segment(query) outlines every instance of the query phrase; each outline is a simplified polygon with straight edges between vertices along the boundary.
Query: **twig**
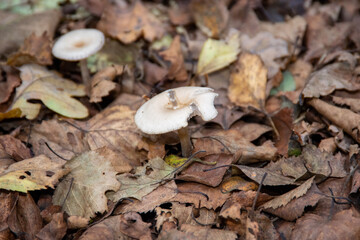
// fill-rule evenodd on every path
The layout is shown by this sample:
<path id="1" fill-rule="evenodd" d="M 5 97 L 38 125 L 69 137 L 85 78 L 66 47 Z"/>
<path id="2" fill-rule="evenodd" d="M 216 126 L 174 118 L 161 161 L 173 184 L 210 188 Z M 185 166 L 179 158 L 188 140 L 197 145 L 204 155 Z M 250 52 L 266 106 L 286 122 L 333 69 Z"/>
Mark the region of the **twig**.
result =
<path id="1" fill-rule="evenodd" d="M 45 144 L 51 152 L 57 156 L 58 157 L 66 161 L 69 161 L 71 159 L 67 159 L 63 157 L 58 154 L 49 146 L 47 142 L 45 142 Z"/>
<path id="2" fill-rule="evenodd" d="M 255 210 L 256 203 L 258 199 L 258 197 L 260 193 L 260 191 L 263 185 L 263 183 L 267 175 L 267 172 L 265 172 L 263 176 L 259 185 L 259 187 L 256 194 L 255 198 L 253 202 L 252 208 L 252 212 L 256 211 Z"/>
<path id="3" fill-rule="evenodd" d="M 74 178 L 71 178 L 70 183 L 70 185 L 67 193 L 64 199 L 62 205 L 61 203 L 62 209 L 64 205 L 66 200 L 67 200 L 68 197 L 71 190 L 73 184 Z"/>

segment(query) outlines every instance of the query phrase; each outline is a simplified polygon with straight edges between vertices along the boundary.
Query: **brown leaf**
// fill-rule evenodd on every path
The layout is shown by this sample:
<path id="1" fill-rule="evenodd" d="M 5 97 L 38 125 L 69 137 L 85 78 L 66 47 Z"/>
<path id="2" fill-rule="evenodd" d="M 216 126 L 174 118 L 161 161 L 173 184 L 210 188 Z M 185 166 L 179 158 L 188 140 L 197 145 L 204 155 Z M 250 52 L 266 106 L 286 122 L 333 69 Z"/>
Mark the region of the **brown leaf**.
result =
<path id="1" fill-rule="evenodd" d="M 11 232 L 10 231 L 7 221 L 13 209 L 14 205 L 18 196 L 18 193 L 14 192 L 9 192 L 1 191 L 0 194 L 0 210 L 2 214 L 0 216 L 0 239 L 2 240 L 11 239 L 11 240 L 15 239 Z"/>
<path id="2" fill-rule="evenodd" d="M 255 140 L 265 133 L 272 131 L 272 128 L 266 125 L 257 123 L 252 123 L 241 121 L 236 121 L 231 127 L 232 129 L 236 129 L 239 133 L 239 135 L 243 136 L 246 140 L 250 141 L 250 142 Z"/>
<path id="3" fill-rule="evenodd" d="M 7 102 L 9 100 L 14 89 L 20 85 L 21 81 L 18 75 L 14 69 L 6 66 L 1 66 L 1 70 L 0 72 L 2 72 L 6 73 L 6 78 L 4 82 L 4 80 L 0 81 L 0 104 Z M 1 76 L 0 78 L 1 80 Z"/>
<path id="4" fill-rule="evenodd" d="M 17 15 L 10 21 L 2 21 L 0 29 L 0 36 L 5 36 L 0 39 L 0 54 L 7 54 L 16 51 L 23 44 L 25 39 L 31 34 L 35 33 L 33 34 L 40 36 L 45 32 L 52 38 L 54 34 L 56 26 L 60 20 L 61 16 L 61 10 L 49 10 L 43 12 L 25 16 Z M 0 18 L 3 19 L 4 13 L 0 11 Z"/>
<path id="5" fill-rule="evenodd" d="M 310 206 L 314 207 L 322 197 L 319 193 L 321 192 L 317 187 L 314 182 L 314 177 L 313 177 L 295 189 L 280 196 L 276 197 L 259 207 L 265 211 L 271 213 L 288 221 L 293 221 L 298 218 L 303 214 L 305 207 Z"/>
<path id="6" fill-rule="evenodd" d="M 22 161 L 20 160 L 31 158 L 31 154 L 30 149 L 29 149 L 18 139 L 17 139 L 10 135 L 4 135 L 0 136 L 0 152 L 2 152 L 6 153 L 7 157 L 8 157 L 15 160 L 16 161 Z M 4 156 L 3 155 L 2 159 L 6 157 Z"/>
<path id="7" fill-rule="evenodd" d="M 214 187 L 218 186 L 221 182 L 224 175 L 227 169 L 228 168 L 222 167 L 224 168 L 218 168 L 210 171 L 204 172 L 205 169 L 215 168 L 219 166 L 231 164 L 232 156 L 227 154 L 219 154 L 215 155 L 209 155 L 204 158 L 203 161 L 208 162 L 216 162 L 216 165 L 207 165 L 195 162 L 183 171 L 181 173 L 177 178 L 178 179 L 200 183 L 210 186 Z"/>
<path id="8" fill-rule="evenodd" d="M 144 63 L 145 81 L 150 84 L 152 85 L 164 80 L 165 80 L 165 78 L 168 74 L 168 70 L 155 64 L 148 61 L 145 61 Z"/>
<path id="9" fill-rule="evenodd" d="M 187 72 L 185 67 L 184 58 L 181 50 L 180 39 L 179 35 L 177 35 L 173 40 L 169 48 L 166 50 L 159 52 L 159 55 L 163 57 L 165 60 L 170 62 L 170 66 L 168 70 L 168 78 L 170 79 L 174 79 L 178 81 L 183 81 L 187 80 Z"/>
<path id="10" fill-rule="evenodd" d="M 113 82 L 114 78 L 117 76 L 122 74 L 123 70 L 123 66 L 115 65 L 116 66 L 107 67 L 96 73 L 91 80 L 90 102 L 100 102 L 102 101 L 102 97 L 108 96 L 110 92 L 116 88 L 117 84 Z"/>
<path id="11" fill-rule="evenodd" d="M 283 108 L 272 117 L 274 124 L 279 133 L 279 138 L 275 140 L 275 145 L 278 149 L 278 153 L 286 157 L 288 156 L 288 147 L 291 135 L 292 135 L 293 123 L 293 110 L 289 108 Z"/>
<path id="12" fill-rule="evenodd" d="M 289 178 L 277 173 L 267 169 L 263 168 L 250 167 L 242 165 L 232 165 L 234 166 L 241 170 L 245 175 L 259 184 L 260 184 L 261 181 L 265 173 L 267 173 L 267 175 L 263 182 L 263 185 L 278 186 L 295 184 L 295 179 Z"/>
<path id="13" fill-rule="evenodd" d="M 191 233 L 198 239 L 215 240 L 220 239 L 224 239 L 233 240 L 238 239 L 236 233 L 231 231 L 218 229 L 209 229 L 205 227 L 199 226 L 198 225 L 182 224 L 180 230 L 188 234 Z"/>
<path id="14" fill-rule="evenodd" d="M 247 53 L 242 53 L 239 58 L 236 66 L 236 70 L 232 73 L 231 78 L 231 83 L 228 90 L 228 96 L 231 101 L 235 104 L 239 106 L 252 106 L 257 108 L 261 108 L 261 105 L 265 100 L 266 74 L 267 71 L 262 62 L 260 58 L 256 55 L 251 54 Z"/>
<path id="15" fill-rule="evenodd" d="M 171 201 L 174 201 L 182 203 L 192 203 L 196 206 L 204 207 L 210 209 L 216 210 L 217 208 L 222 206 L 230 194 L 228 193 L 222 193 L 220 187 L 215 187 L 217 188 L 207 186 L 202 184 L 189 182 L 186 182 L 177 184 L 178 193 L 173 197 Z M 208 198 L 203 195 L 204 193 Z"/>
<path id="16" fill-rule="evenodd" d="M 229 17 L 228 11 L 223 1 L 210 0 L 196 0 L 192 1 L 191 0 L 190 9 L 193 17 L 198 28 L 209 37 L 218 38 L 227 25 Z"/>
<path id="17" fill-rule="evenodd" d="M 338 62 L 329 65 L 311 74 L 307 83 L 302 93 L 305 98 L 310 98 L 314 97 L 318 98 L 321 96 L 325 96 L 331 94 L 335 90 L 344 89 L 350 91 L 355 91 L 360 89 L 360 84 L 355 82 L 354 83 L 353 70 L 349 64 L 344 62 Z"/>
<path id="18" fill-rule="evenodd" d="M 41 65 L 52 65 L 52 56 L 51 52 L 52 46 L 52 40 L 46 31 L 42 35 L 38 36 L 33 33 L 24 40 L 24 43 L 19 50 L 8 58 L 7 64 L 11 66 L 19 66 L 30 63 L 33 63 Z"/>
<path id="19" fill-rule="evenodd" d="M 346 98 L 334 96 L 332 98 L 333 102 L 340 105 L 344 105 L 349 106 L 351 110 L 357 113 L 359 113 L 360 111 L 360 107 L 358 103 L 359 101 L 359 99 L 355 98 Z"/>
<path id="20" fill-rule="evenodd" d="M 360 115 L 359 115 L 355 113 L 350 110 L 337 107 L 336 107 L 325 102 L 319 99 L 313 99 L 308 103 L 317 110 L 320 114 L 324 116 L 332 122 L 343 129 L 344 131 L 350 135 L 358 142 L 360 142 Z M 343 117 L 346 116 L 346 118 Z"/>
<path id="21" fill-rule="evenodd" d="M 138 39 L 142 34 L 146 40 L 151 42 L 157 38 L 161 38 L 164 33 L 164 28 L 160 22 L 142 5 L 141 1 L 137 1 L 131 6 L 119 6 L 122 4 L 111 3 L 107 5 L 97 27 L 112 37 L 118 39 L 122 42 L 127 44 L 133 42 Z"/>
<path id="22" fill-rule="evenodd" d="M 53 215 L 52 221 L 43 228 L 36 236 L 38 239 L 45 240 L 49 239 L 60 240 L 65 236 L 67 229 L 67 225 L 64 219 L 64 214 L 62 213 L 57 213 Z"/>
<path id="23" fill-rule="evenodd" d="M 8 224 L 10 229 L 18 236 L 23 236 L 23 238 L 27 240 L 31 240 L 35 239 L 35 235 L 42 229 L 42 220 L 39 209 L 36 205 L 31 195 L 27 193 L 28 194 L 19 194 L 16 205 L 8 219 Z"/>
<path id="24" fill-rule="evenodd" d="M 269 32 L 260 32 L 254 37 L 250 37 L 246 34 L 241 36 L 241 43 L 242 49 L 250 52 L 254 54 L 258 54 L 261 58 L 265 65 L 267 69 L 267 77 L 271 78 L 275 76 L 283 66 L 284 64 L 279 63 L 279 59 L 284 58 L 289 56 L 288 45 L 286 41 L 275 37 Z"/>
<path id="25" fill-rule="evenodd" d="M 120 222 L 120 228 L 119 228 L 122 233 L 130 237 L 135 238 L 142 240 L 151 240 L 151 233 L 149 228 L 151 224 L 143 222 L 141 217 L 138 213 L 132 212 L 121 215 Z"/>
<path id="26" fill-rule="evenodd" d="M 321 216 L 313 214 L 307 214 L 303 217 L 297 220 L 296 224 L 293 231 L 291 235 L 291 239 L 295 240 L 310 239 L 308 240 L 323 239 L 358 239 L 360 232 L 360 219 L 357 213 L 352 209 L 348 209 L 337 213 L 329 220 L 328 216 Z"/>
<path id="27" fill-rule="evenodd" d="M 171 5 L 168 11 L 169 17 L 172 24 L 177 25 L 186 25 L 192 22 L 192 18 L 191 13 L 189 8 L 190 8 L 189 3 L 185 1 L 177 1 L 176 4 L 171 4 Z"/>
<path id="28" fill-rule="evenodd" d="M 167 183 L 162 185 L 161 185 L 151 192 L 143 197 L 141 201 L 133 200 L 135 201 L 128 204 L 127 204 L 123 207 L 121 209 L 117 209 L 117 213 L 124 213 L 132 211 L 137 212 L 147 212 L 151 211 L 157 207 L 158 206 L 164 203 L 169 202 L 175 197 L 178 191 L 177 192 L 177 187 L 174 181 L 171 181 Z"/>
<path id="29" fill-rule="evenodd" d="M 247 181 L 239 176 L 235 176 L 228 178 L 222 182 L 221 187 L 221 192 L 226 193 L 230 192 L 234 190 L 247 191 L 252 190 L 256 190 L 258 189 L 258 185 L 252 182 Z"/>
<path id="30" fill-rule="evenodd" d="M 297 179 L 301 178 L 303 176 L 307 173 L 307 170 L 304 164 L 304 162 L 303 158 L 299 157 L 290 157 L 288 158 L 283 158 L 278 161 L 274 162 L 270 162 L 265 168 L 269 170 L 277 173 L 287 177 L 291 177 Z"/>

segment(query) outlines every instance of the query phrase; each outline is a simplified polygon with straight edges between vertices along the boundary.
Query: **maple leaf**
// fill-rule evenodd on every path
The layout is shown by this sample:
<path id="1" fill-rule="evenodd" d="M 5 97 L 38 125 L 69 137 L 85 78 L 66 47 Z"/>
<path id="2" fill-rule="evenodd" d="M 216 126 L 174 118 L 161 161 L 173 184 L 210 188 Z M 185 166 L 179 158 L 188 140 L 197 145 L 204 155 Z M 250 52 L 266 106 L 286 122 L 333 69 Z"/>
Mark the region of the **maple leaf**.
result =
<path id="1" fill-rule="evenodd" d="M 23 82 L 21 86 L 17 88 L 17 92 L 13 103 L 9 110 L 19 108 L 23 112 L 21 116 L 31 120 L 32 119 L 36 118 L 40 110 L 41 105 L 37 103 L 31 103 L 27 100 L 35 99 L 40 100 L 50 109 L 64 116 L 71 118 L 84 118 L 88 116 L 88 109 L 78 101 L 72 98 L 71 96 L 85 96 L 85 90 L 84 86 L 62 78 L 49 71 L 45 68 L 35 64 L 29 64 L 20 67 L 20 76 Z"/>

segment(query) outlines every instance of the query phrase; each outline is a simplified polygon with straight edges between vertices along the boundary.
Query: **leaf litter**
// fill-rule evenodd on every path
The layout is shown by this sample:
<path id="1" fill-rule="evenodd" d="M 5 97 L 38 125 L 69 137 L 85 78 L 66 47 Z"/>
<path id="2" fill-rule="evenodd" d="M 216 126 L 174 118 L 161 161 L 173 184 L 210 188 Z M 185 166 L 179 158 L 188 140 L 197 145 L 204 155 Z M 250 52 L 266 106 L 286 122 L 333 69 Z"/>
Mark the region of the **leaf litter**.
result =
<path id="1" fill-rule="evenodd" d="M 176 239 L 320 239 L 356 239 L 360 231 L 359 198 L 359 126 L 360 70 L 357 49 L 359 45 L 359 2 L 350 0 L 340 2 L 332 1 L 220 1 L 191 0 L 185 1 L 138 1 L 79 0 L 46 2 L 41 0 L 17 4 L 17 0 L 0 3 L 0 64 L 0 212 L 1 239 Z M 152 135 L 141 132 L 134 122 L 135 111 L 147 100 L 168 89 L 185 86 L 210 87 L 219 95 L 214 99 L 218 116 L 207 123 L 197 116 L 189 119 L 188 132 L 193 155 L 182 157 L 179 135 L 174 132 Z M 51 54 L 52 42 L 72 29 L 97 28 L 106 35 L 106 43 L 102 50 L 86 59 L 91 78 L 89 97 L 85 93 L 79 63 L 56 60 Z"/>

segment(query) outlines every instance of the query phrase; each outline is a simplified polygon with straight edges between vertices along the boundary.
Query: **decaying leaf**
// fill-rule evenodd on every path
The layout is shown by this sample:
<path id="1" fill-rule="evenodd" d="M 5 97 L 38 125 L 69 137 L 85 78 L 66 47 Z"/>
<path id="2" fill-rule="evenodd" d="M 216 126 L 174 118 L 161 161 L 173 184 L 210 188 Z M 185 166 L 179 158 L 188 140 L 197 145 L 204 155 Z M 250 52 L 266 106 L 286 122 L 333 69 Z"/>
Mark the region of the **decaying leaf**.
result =
<path id="1" fill-rule="evenodd" d="M 26 64 L 33 63 L 41 65 L 52 65 L 51 44 L 51 40 L 46 31 L 41 35 L 37 37 L 34 33 L 25 39 L 24 43 L 18 51 L 9 57 L 7 63 L 12 66 L 20 66 Z"/>
<path id="2" fill-rule="evenodd" d="M 13 68 L 5 66 L 0 66 L 0 73 L 5 75 L 6 77 L 4 80 L 1 76 L 0 79 L 0 104 L 7 102 L 10 98 L 14 89 L 20 85 L 21 81 L 17 73 Z"/>
<path id="3" fill-rule="evenodd" d="M 228 92 L 228 96 L 231 101 L 235 104 L 239 106 L 252 106 L 260 109 L 265 100 L 265 96 L 266 84 L 267 78 L 266 77 L 267 71 L 260 58 L 256 55 L 251 54 L 247 53 L 240 54 L 235 70 L 231 76 L 231 81 Z"/>
<path id="4" fill-rule="evenodd" d="M 100 21 L 97 27 L 112 37 L 119 39 L 122 42 L 127 44 L 133 42 L 138 39 L 142 34 L 146 40 L 151 42 L 157 38 L 161 38 L 164 33 L 164 29 L 161 23 L 142 5 L 141 1 L 137 1 L 131 6 L 119 6 L 122 5 L 114 2 L 107 5 Z"/>
<path id="5" fill-rule="evenodd" d="M 173 40 L 170 47 L 166 50 L 162 51 L 159 53 L 165 60 L 170 62 L 170 66 L 168 72 L 168 78 L 170 79 L 174 79 L 178 81 L 183 81 L 187 80 L 187 72 L 185 67 L 184 58 L 181 49 L 180 41 L 180 37 L 177 35 Z"/>
<path id="6" fill-rule="evenodd" d="M 267 69 L 267 77 L 270 78 L 274 77 L 278 72 L 282 66 L 278 61 L 282 58 L 289 56 L 288 45 L 286 41 L 278 38 L 274 38 L 274 36 L 269 32 L 259 32 L 256 36 L 252 38 L 245 34 L 241 36 L 241 45 L 242 49 L 250 52 L 250 53 L 259 55 L 264 63 Z"/>
<path id="7" fill-rule="evenodd" d="M 62 169 L 63 163 L 57 163 L 53 161 L 47 157 L 43 155 L 39 155 L 39 156 L 21 161 L 13 164 L 9 166 L 6 170 L 0 173 L 0 188 L 14 191 L 25 192 L 49 188 L 47 187 L 54 188 L 54 186 L 63 175 L 67 173 L 67 170 Z"/>
<path id="8" fill-rule="evenodd" d="M 354 81 L 355 80 L 353 76 L 353 70 L 349 64 L 345 62 L 338 62 L 329 65 L 311 74 L 307 83 L 302 93 L 305 98 L 310 98 L 314 97 L 318 98 L 321 96 L 325 96 L 331 94 L 335 90 L 344 89 L 350 91 L 355 91 L 360 89 L 360 84 Z"/>
<path id="9" fill-rule="evenodd" d="M 234 190 L 246 191 L 253 190 L 257 190 L 258 186 L 255 183 L 247 181 L 239 176 L 233 176 L 223 181 L 221 185 L 221 191 L 224 193 L 230 192 Z"/>
<path id="10" fill-rule="evenodd" d="M 95 213 L 99 212 L 102 213 L 108 210 L 107 201 L 105 194 L 105 192 L 111 190 L 115 191 L 120 188 L 120 184 L 115 177 L 117 173 L 114 169 L 113 163 L 109 161 L 107 157 L 100 154 L 99 151 L 89 151 L 82 154 L 67 162 L 66 161 L 65 167 L 70 173 L 60 182 L 55 191 L 53 198 L 53 202 L 54 204 L 63 206 L 63 210 L 67 212 L 70 215 L 74 215 L 84 217 L 90 220 L 90 218 L 95 216 Z"/>
<path id="11" fill-rule="evenodd" d="M 314 182 L 314 176 L 300 186 L 295 189 L 273 199 L 260 206 L 265 211 L 271 213 L 284 219 L 288 221 L 292 221 L 301 216 L 303 213 L 306 206 L 315 206 L 316 204 L 322 196 L 320 194 L 320 190 L 316 186 Z"/>
<path id="12" fill-rule="evenodd" d="M 168 165 L 160 158 L 154 158 L 147 163 L 143 166 L 137 167 L 134 174 L 122 174 L 117 176 L 117 180 L 122 184 L 119 190 L 114 192 L 109 192 L 107 195 L 111 200 L 115 202 L 123 198 L 127 198 L 132 197 L 141 200 L 144 196 L 148 194 L 158 187 L 165 178 L 172 178 L 174 173 L 173 172 L 174 168 L 173 168 Z"/>
<path id="13" fill-rule="evenodd" d="M 333 96 L 332 99 L 334 102 L 335 103 L 337 104 L 349 106 L 351 110 L 357 113 L 359 113 L 360 111 L 360 105 L 358 104 L 359 100 L 360 99 L 354 98 L 346 98 Z"/>
<path id="14" fill-rule="evenodd" d="M 235 30 L 229 32 L 228 37 L 226 41 L 220 40 L 208 39 L 204 44 L 200 53 L 197 69 L 197 75 L 203 75 L 208 74 L 216 71 L 227 66 L 236 60 L 237 56 L 240 51 L 239 32 Z"/>
<path id="15" fill-rule="evenodd" d="M 102 98 L 103 97 L 108 96 L 111 91 L 115 89 L 117 85 L 113 81 L 116 76 L 121 75 L 123 71 L 123 67 L 122 66 L 114 65 L 116 66 L 107 67 L 96 73 L 93 77 L 91 81 L 90 102 L 101 102 Z"/>
<path id="16" fill-rule="evenodd" d="M 225 28 L 227 24 L 229 18 L 229 14 L 224 2 L 220 1 L 212 0 L 193 0 L 190 5 L 190 9 L 193 17 L 198 28 L 208 36 L 214 38 L 218 38 L 221 33 Z"/>
<path id="17" fill-rule="evenodd" d="M 360 115 L 355 113 L 348 109 L 340 108 L 327 103 L 319 99 L 313 99 L 308 103 L 313 107 L 321 114 L 338 126 L 344 129 L 344 131 L 350 135 L 358 142 L 360 142 Z M 346 116 L 346 118 L 343 117 Z"/>
<path id="18" fill-rule="evenodd" d="M 21 72 L 20 76 L 22 80 L 22 85 L 17 88 L 17 92 L 13 103 L 9 110 L 18 108 L 22 111 L 22 116 L 28 119 L 32 119 L 36 118 L 40 110 L 41 106 L 40 104 L 27 102 L 29 100 L 36 99 L 41 101 L 50 109 L 64 116 L 72 118 L 84 118 L 88 116 L 88 109 L 78 101 L 72 98 L 71 96 L 85 96 L 85 90 L 84 86 L 62 78 L 42 67 L 34 64 L 27 64 L 19 68 Z"/>

